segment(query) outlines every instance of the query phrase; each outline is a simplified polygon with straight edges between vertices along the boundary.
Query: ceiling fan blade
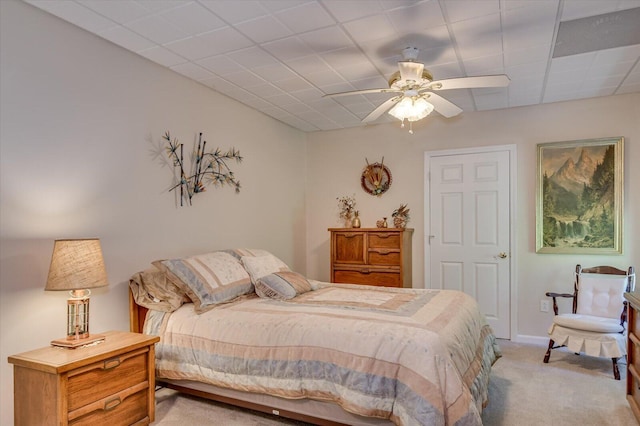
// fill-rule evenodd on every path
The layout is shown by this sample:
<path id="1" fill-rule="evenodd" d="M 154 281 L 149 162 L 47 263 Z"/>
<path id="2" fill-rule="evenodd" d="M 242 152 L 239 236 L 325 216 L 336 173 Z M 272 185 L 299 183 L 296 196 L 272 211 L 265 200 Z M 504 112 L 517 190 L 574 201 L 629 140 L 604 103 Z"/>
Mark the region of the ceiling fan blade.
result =
<path id="1" fill-rule="evenodd" d="M 380 105 L 362 120 L 362 122 L 367 123 L 375 120 L 381 116 L 385 112 L 388 110 L 395 104 L 402 99 L 403 96 L 398 96 L 391 98 L 386 101 Z"/>
<path id="2" fill-rule="evenodd" d="M 432 104 L 435 110 L 446 118 L 450 118 L 459 114 L 463 111 L 456 105 L 442 97 L 434 93 L 430 92 L 426 98 L 428 102 Z"/>
<path id="3" fill-rule="evenodd" d="M 400 90 L 385 88 L 381 88 L 379 89 L 368 89 L 351 91 L 328 94 L 323 95 L 323 97 L 337 97 L 341 96 L 361 94 L 376 93 L 400 93 Z"/>
<path id="4" fill-rule="evenodd" d="M 401 80 L 405 81 L 421 81 L 424 68 L 424 64 L 415 62 L 407 61 L 398 62 L 399 71 L 400 71 Z"/>
<path id="5" fill-rule="evenodd" d="M 509 85 L 510 80 L 507 75 L 489 75 L 487 76 L 465 77 L 434 81 L 430 83 L 426 90 L 447 90 L 454 89 L 477 88 L 500 87 L 505 87 Z"/>

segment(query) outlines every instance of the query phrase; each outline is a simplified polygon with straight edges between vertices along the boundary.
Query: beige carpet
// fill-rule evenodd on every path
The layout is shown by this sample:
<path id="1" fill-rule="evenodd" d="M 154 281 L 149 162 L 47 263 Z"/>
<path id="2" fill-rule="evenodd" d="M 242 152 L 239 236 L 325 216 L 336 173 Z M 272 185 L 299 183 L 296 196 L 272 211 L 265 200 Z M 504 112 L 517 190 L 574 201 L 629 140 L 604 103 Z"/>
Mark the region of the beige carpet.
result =
<path id="1" fill-rule="evenodd" d="M 620 365 L 622 381 L 613 380 L 610 360 L 575 355 L 563 349 L 553 351 L 549 365 L 541 363 L 546 347 L 513 343 L 500 340 L 503 356 L 494 366 L 490 380 L 489 403 L 482 416 L 485 426 L 533 426 L 543 425 L 566 426 L 596 426 L 607 425 L 616 426 L 637 425 L 626 400 L 626 365 Z M 178 394 L 167 389 L 157 391 L 156 425 L 168 426 L 173 425 L 273 426 L 278 425 L 306 425 L 302 422 L 290 421 L 277 417 L 244 410 L 213 402 Z"/>

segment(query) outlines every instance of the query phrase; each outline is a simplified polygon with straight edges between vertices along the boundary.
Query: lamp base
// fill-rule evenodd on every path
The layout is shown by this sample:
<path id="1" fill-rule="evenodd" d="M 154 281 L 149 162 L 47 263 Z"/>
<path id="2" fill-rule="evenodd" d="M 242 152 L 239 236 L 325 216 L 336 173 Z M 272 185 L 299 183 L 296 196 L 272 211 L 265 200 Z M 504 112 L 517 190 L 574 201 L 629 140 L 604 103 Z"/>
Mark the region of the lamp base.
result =
<path id="1" fill-rule="evenodd" d="M 78 347 L 105 340 L 105 335 L 94 334 L 96 335 L 91 335 L 85 338 L 75 339 L 70 339 L 64 338 L 50 341 L 52 346 L 66 347 L 64 348 L 74 349 Z"/>

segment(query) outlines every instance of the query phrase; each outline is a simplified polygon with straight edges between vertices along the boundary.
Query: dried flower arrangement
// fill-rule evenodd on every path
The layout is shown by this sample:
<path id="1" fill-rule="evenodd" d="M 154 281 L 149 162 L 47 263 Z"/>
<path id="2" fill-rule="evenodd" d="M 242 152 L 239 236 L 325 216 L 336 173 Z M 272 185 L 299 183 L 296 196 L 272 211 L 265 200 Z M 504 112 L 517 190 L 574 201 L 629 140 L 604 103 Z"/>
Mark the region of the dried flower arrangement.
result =
<path id="1" fill-rule="evenodd" d="M 178 142 L 176 138 L 172 139 L 168 130 L 162 138 L 168 142 L 167 155 L 173 162 L 174 167 L 178 168 L 180 174 L 179 181 L 170 190 L 180 189 L 180 203 L 182 207 L 185 200 L 191 205 L 191 200 L 194 195 L 205 191 L 207 185 L 221 186 L 228 185 L 235 187 L 235 192 L 239 194 L 241 186 L 228 166 L 227 161 L 234 160 L 239 164 L 243 158 L 235 148 L 231 148 L 225 153 L 221 152 L 219 148 L 212 152 L 206 152 L 206 141 L 202 141 L 202 133 L 200 133 L 197 148 L 193 154 L 191 165 L 190 176 L 186 175 L 183 154 L 183 144 Z"/>
<path id="2" fill-rule="evenodd" d="M 344 196 L 336 198 L 338 202 L 339 216 L 340 218 L 345 220 L 345 223 L 349 224 L 349 226 L 354 213 L 356 205 L 355 194 L 352 196 Z"/>
<path id="3" fill-rule="evenodd" d="M 410 218 L 409 213 L 410 209 L 407 208 L 407 204 L 401 204 L 399 208 L 393 211 L 392 215 L 393 219 L 394 227 L 397 228 L 405 228 L 407 223 L 408 223 Z"/>

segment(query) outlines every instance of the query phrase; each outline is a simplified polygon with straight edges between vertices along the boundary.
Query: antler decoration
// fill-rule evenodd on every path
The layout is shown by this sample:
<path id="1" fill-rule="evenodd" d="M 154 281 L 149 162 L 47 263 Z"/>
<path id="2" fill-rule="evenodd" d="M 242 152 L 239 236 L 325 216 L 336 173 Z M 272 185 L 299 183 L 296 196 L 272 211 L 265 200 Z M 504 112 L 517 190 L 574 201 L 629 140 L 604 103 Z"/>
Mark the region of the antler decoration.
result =
<path id="1" fill-rule="evenodd" d="M 206 186 L 210 184 L 222 186 L 226 184 L 235 187 L 235 192 L 239 193 L 241 187 L 227 163 L 230 159 L 240 163 L 243 158 L 238 150 L 231 148 L 225 153 L 221 152 L 219 148 L 212 152 L 206 152 L 206 141 L 202 141 L 202 133 L 200 133 L 197 148 L 194 153 L 195 163 L 192 163 L 191 174 L 187 177 L 183 155 L 183 144 L 178 142 L 176 138 L 172 139 L 168 130 L 163 137 L 168 143 L 167 154 L 173 162 L 174 167 L 179 168 L 180 176 L 177 183 L 170 190 L 180 189 L 180 206 L 186 200 L 190 206 L 193 195 L 206 191 Z"/>

